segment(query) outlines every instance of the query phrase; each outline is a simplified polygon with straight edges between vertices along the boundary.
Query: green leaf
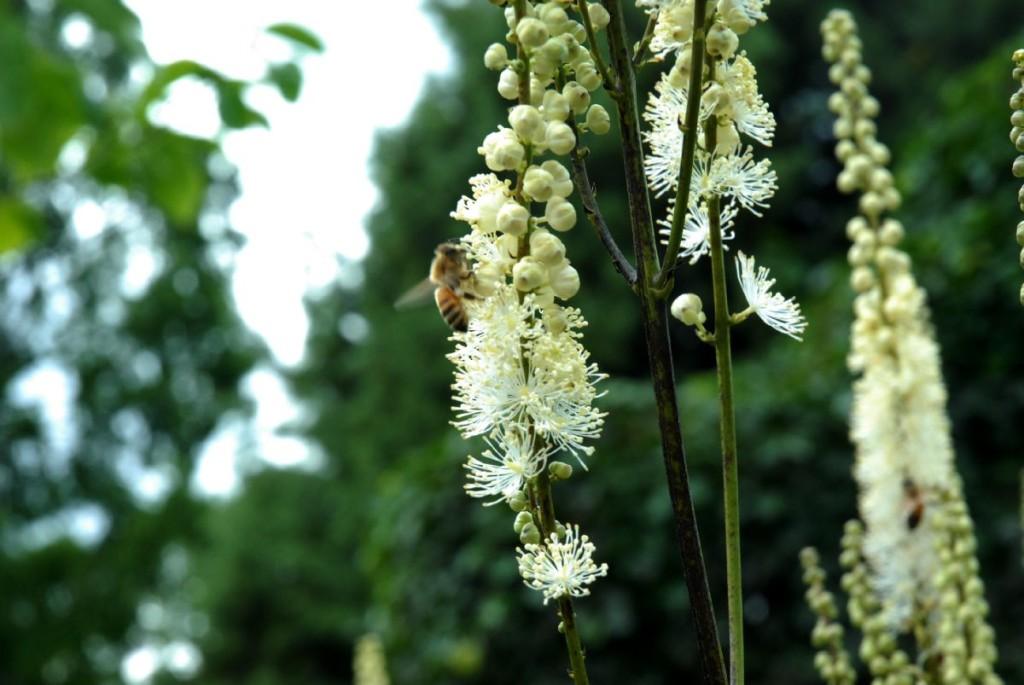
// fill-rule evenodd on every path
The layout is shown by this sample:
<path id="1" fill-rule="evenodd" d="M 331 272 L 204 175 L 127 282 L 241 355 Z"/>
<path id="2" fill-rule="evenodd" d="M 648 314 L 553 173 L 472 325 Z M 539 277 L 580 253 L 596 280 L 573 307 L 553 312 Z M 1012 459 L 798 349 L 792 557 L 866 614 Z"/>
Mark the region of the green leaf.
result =
<path id="1" fill-rule="evenodd" d="M 41 219 L 38 213 L 32 208 L 13 198 L 0 198 L 0 254 L 13 250 L 24 248 L 33 241 L 39 235 L 41 227 Z"/>
<path id="2" fill-rule="evenodd" d="M 268 72 L 268 80 L 275 84 L 284 98 L 290 102 L 296 101 L 300 93 L 303 79 L 301 71 L 298 66 L 292 63 L 279 64 L 272 65 Z"/>
<path id="3" fill-rule="evenodd" d="M 269 122 L 263 114 L 247 105 L 242 98 L 242 83 L 224 80 L 217 85 L 219 104 L 219 111 L 225 125 L 231 128 L 244 128 L 255 125 L 269 127 Z"/>
<path id="4" fill-rule="evenodd" d="M 284 23 L 280 23 L 271 26 L 266 29 L 268 33 L 274 34 L 315 51 L 320 52 L 324 51 L 324 46 L 320 38 L 306 29 L 293 24 Z"/>
<path id="5" fill-rule="evenodd" d="M 136 110 L 141 118 L 151 104 L 163 97 L 171 84 L 182 78 L 195 77 L 208 82 L 216 88 L 225 79 L 220 74 L 192 60 L 181 60 L 167 65 L 159 69 L 144 90 L 137 103 Z"/>

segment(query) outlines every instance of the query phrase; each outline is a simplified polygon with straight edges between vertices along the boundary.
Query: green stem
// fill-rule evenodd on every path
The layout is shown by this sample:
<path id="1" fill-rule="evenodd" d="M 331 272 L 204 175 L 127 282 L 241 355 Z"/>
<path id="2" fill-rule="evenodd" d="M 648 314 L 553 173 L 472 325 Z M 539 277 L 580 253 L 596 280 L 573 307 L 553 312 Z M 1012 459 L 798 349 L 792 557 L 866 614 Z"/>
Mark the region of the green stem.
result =
<path id="1" fill-rule="evenodd" d="M 720 218 L 720 197 L 714 195 L 708 200 L 715 323 L 715 345 L 720 404 L 720 424 L 724 494 L 730 660 L 730 685 L 744 685 L 743 601 L 741 563 L 738 468 L 733 391 L 731 348 L 731 319 L 728 306 L 727 288 Z M 713 121 L 706 127 L 706 148 L 713 151 L 716 146 L 716 128 Z"/>
<path id="2" fill-rule="evenodd" d="M 620 0 L 609 0 L 607 6 L 610 16 L 608 36 L 611 59 L 620 81 L 621 88 L 615 100 L 622 140 L 627 198 L 636 259 L 637 281 L 662 445 L 662 450 L 681 559 L 690 600 L 690 610 L 696 635 L 700 664 L 704 682 L 714 685 L 725 685 L 725 670 L 689 484 L 683 438 L 680 425 L 666 307 L 653 292 L 651 277 L 659 268 L 650 202 L 644 174 L 634 70 Z"/>
<path id="3" fill-rule="evenodd" d="M 574 685 L 590 685 L 584 661 L 584 653 L 577 626 L 571 598 L 563 597 L 558 600 L 558 611 L 566 644 Z M 550 477 L 545 467 L 538 476 L 533 486 L 532 513 L 539 524 L 543 543 L 547 542 L 557 526 L 551 488 Z M 519 104 L 530 104 L 530 80 L 529 57 L 527 50 L 517 45 L 517 56 L 523 64 L 523 72 L 520 76 L 519 95 Z M 517 22 L 526 16 L 526 0 L 515 0 L 514 7 Z M 520 241 L 519 255 L 526 255 L 529 250 L 528 238 L 524 236 Z M 524 174 L 520 172 L 517 178 L 517 195 L 522 201 L 522 185 Z M 527 155 L 533 155 L 531 149 Z M 525 203 L 528 209 L 530 203 Z"/>
<path id="4" fill-rule="evenodd" d="M 596 34 L 590 16 L 587 0 L 577 0 L 576 5 L 581 16 L 582 22 L 596 67 L 604 82 L 606 90 L 613 94 L 619 91 L 619 84 L 615 76 L 608 68 L 600 52 L 596 38 Z"/>
<path id="5" fill-rule="evenodd" d="M 561 630 L 564 634 L 574 685 L 590 685 L 585 663 L 585 656 L 576 622 L 574 608 L 570 597 L 565 596 L 558 599 L 558 614 L 561 620 Z M 534 483 L 536 507 L 533 515 L 539 520 L 542 537 L 545 542 L 550 539 L 551 534 L 556 532 L 556 520 L 551 490 L 550 476 L 546 468 L 538 475 Z"/>
<path id="6" fill-rule="evenodd" d="M 703 68 L 705 52 L 705 29 L 707 0 L 696 0 L 694 4 L 694 15 L 689 86 L 683 133 L 681 157 L 671 228 L 663 265 L 654 279 L 655 288 L 663 289 L 677 265 L 686 213 L 689 206 L 689 199 L 699 119 L 699 113 L 703 87 Z"/>

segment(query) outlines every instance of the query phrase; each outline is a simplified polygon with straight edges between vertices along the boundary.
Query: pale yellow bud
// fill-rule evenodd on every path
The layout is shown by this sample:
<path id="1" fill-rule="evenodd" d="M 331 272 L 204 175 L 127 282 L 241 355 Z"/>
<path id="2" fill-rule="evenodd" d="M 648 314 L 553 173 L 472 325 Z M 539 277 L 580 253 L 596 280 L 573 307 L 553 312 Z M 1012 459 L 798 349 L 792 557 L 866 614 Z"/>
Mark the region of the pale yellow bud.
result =
<path id="1" fill-rule="evenodd" d="M 547 41 L 549 37 L 549 31 L 544 22 L 538 19 L 530 17 L 526 17 L 519 21 L 515 28 L 515 32 L 520 44 L 527 48 L 537 48 Z"/>
<path id="2" fill-rule="evenodd" d="M 500 43 L 493 43 L 486 50 L 484 56 L 484 63 L 486 68 L 496 71 L 504 68 L 508 63 L 508 56 L 506 46 Z"/>
<path id="3" fill-rule="evenodd" d="M 595 31 L 603 30 L 610 23 L 610 16 L 606 8 L 601 4 L 596 2 L 588 3 L 588 11 L 591 23 Z"/>
<path id="4" fill-rule="evenodd" d="M 717 22 L 708 33 L 706 39 L 707 50 L 708 54 L 726 59 L 730 59 L 735 54 L 739 41 L 737 34 L 731 29 Z"/>
<path id="5" fill-rule="evenodd" d="M 562 93 L 574 113 L 581 114 L 589 107 L 591 99 L 590 94 L 586 88 L 576 81 L 570 81 L 562 88 Z"/>
<path id="6" fill-rule="evenodd" d="M 565 247 L 559 238 L 548 231 L 543 229 L 537 229 L 530 235 L 529 242 L 531 256 L 548 265 L 553 265 L 562 261 L 565 256 Z"/>
<path id="7" fill-rule="evenodd" d="M 529 216 L 529 211 L 524 207 L 518 203 L 510 200 L 505 203 L 498 212 L 496 219 L 497 229 L 504 233 L 516 236 L 520 236 L 524 234 L 528 227 Z"/>
<path id="8" fill-rule="evenodd" d="M 517 105 L 511 109 L 508 117 L 509 123 L 522 140 L 535 144 L 543 142 L 545 134 L 545 122 L 539 110 L 531 105 Z"/>
<path id="9" fill-rule="evenodd" d="M 523 182 L 523 191 L 527 196 L 536 201 L 545 202 L 552 196 L 552 187 L 553 179 L 550 173 L 537 166 L 532 166 L 527 169 Z"/>
<path id="10" fill-rule="evenodd" d="M 518 290 L 525 292 L 533 290 L 545 284 L 547 279 L 547 269 L 541 262 L 532 257 L 528 256 L 523 258 L 514 265 L 513 270 L 513 280 L 515 285 Z"/>
<path id="11" fill-rule="evenodd" d="M 570 299 L 579 291 L 580 285 L 580 280 L 579 275 L 575 268 L 570 265 L 568 261 L 564 261 L 560 267 L 556 267 L 549 273 L 550 285 L 555 294 L 559 299 L 566 300 Z"/>
<path id="12" fill-rule="evenodd" d="M 561 155 L 567 154 L 576 146 L 576 138 L 571 128 L 563 122 L 557 121 L 552 121 L 547 124 L 546 130 L 545 141 L 548 148 L 556 154 Z"/>
<path id="13" fill-rule="evenodd" d="M 500 74 L 497 88 L 500 95 L 504 98 L 510 100 L 517 100 L 519 93 L 519 85 L 520 81 L 519 76 L 515 71 L 510 68 L 504 68 Z"/>
<path id="14" fill-rule="evenodd" d="M 699 296 L 693 293 L 686 293 L 675 298 L 670 307 L 671 314 L 686 325 L 693 326 L 702 321 L 702 302 Z"/>
<path id="15" fill-rule="evenodd" d="M 573 185 L 568 169 L 556 160 L 547 160 L 539 166 L 552 175 L 552 195 L 564 198 L 568 197 L 573 192 Z"/>
<path id="16" fill-rule="evenodd" d="M 598 135 L 603 135 L 609 132 L 610 128 L 610 117 L 606 109 L 599 104 L 594 104 L 588 109 L 585 121 L 589 130 Z"/>
<path id="17" fill-rule="evenodd" d="M 549 121 L 563 121 L 568 118 L 571 109 L 567 98 L 559 92 L 552 90 L 547 90 L 543 95 L 541 111 L 545 119 Z"/>
<path id="18" fill-rule="evenodd" d="M 574 206 L 568 201 L 561 197 L 553 196 L 547 201 L 545 212 L 545 217 L 550 227 L 558 231 L 567 231 L 571 229 L 575 226 L 577 218 Z"/>

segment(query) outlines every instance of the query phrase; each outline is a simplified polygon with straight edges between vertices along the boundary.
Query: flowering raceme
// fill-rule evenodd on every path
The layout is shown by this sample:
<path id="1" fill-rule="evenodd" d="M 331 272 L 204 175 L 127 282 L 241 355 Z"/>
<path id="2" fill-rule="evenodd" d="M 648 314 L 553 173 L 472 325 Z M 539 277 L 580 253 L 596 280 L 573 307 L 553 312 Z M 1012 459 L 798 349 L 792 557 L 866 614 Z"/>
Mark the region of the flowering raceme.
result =
<path id="1" fill-rule="evenodd" d="M 874 677 L 896 676 L 920 683 L 923 670 L 941 670 L 941 683 L 1001 683 L 993 668 L 995 660 L 994 633 L 986 621 L 987 607 L 974 553 L 976 543 L 956 469 L 938 346 L 929 319 L 925 293 L 915 280 L 909 256 L 899 248 L 905 232 L 901 222 L 883 215 L 900 207 L 901 197 L 887 168 L 889 149 L 875 138 L 878 102 L 866 92 L 872 74 L 861 62 L 861 45 L 851 14 L 836 10 L 823 22 L 824 54 L 831 63 L 830 78 L 839 88 L 828 102 L 835 114 L 836 154 L 844 166 L 836 181 L 843 192 L 860 192 L 860 214 L 847 223 L 852 287 L 856 292 L 848 367 L 860 376 L 854 381 L 850 436 L 856 450 L 854 473 L 859 489 L 860 521 L 849 522 L 843 540 L 844 587 L 850 592 L 850 619 L 865 632 L 861 655 L 877 655 L 881 660 L 865 658 Z M 895 635 L 908 632 L 916 638 L 920 656 L 916 663 L 897 644 Z M 817 566 L 809 553 L 804 561 L 813 582 Z"/>
<path id="2" fill-rule="evenodd" d="M 459 242 L 472 269 L 462 302 L 469 320 L 465 330 L 452 334 L 457 347 L 448 357 L 456 366 L 453 387 L 454 425 L 466 439 L 482 436 L 488 448 L 465 462 L 467 494 L 488 504 L 505 502 L 517 513 L 514 529 L 520 535 L 519 566 L 524 583 L 542 593 L 545 602 L 558 600 L 562 621 L 573 626 L 570 598 L 589 595 L 588 585 L 607 572 L 607 565 L 593 562 L 594 544 L 574 526 L 555 519 L 550 483 L 571 477 L 572 466 L 552 459 L 560 454 L 572 455 L 584 469 L 606 415 L 593 405 L 602 375 L 581 342 L 586 322 L 578 309 L 565 305 L 580 289 L 580 276 L 566 256 L 566 248 L 558 234 L 572 229 L 577 221 L 570 173 L 558 158 L 574 150 L 582 133 L 607 133 L 611 120 L 602 106 L 591 103 L 590 92 L 602 84 L 592 53 L 585 46 L 587 32 L 565 3 L 525 3 L 506 7 L 505 14 L 518 55 L 511 60 L 504 44 L 490 45 L 484 56 L 484 66 L 499 72 L 498 94 L 517 103 L 509 108 L 507 123 L 486 136 L 477 150 L 489 172 L 470 178 L 471 194 L 461 198 L 451 216 L 471 229 Z M 565 631 L 572 665 L 582 679 L 582 650 L 571 626 Z M 589 17 L 595 30 L 609 23 L 607 12 L 597 3 L 590 6 Z"/>
<path id="3" fill-rule="evenodd" d="M 688 259 L 691 265 L 710 252 L 709 200 L 720 199 L 720 222 L 723 240 L 734 239 L 734 223 L 741 209 L 759 217 L 776 190 L 776 175 L 767 159 L 755 160 L 752 146 L 744 146 L 741 135 L 768 147 L 772 144 L 776 122 L 758 89 L 754 64 L 738 48 L 739 36 L 767 17 L 761 0 L 719 0 L 707 38 L 706 51 L 714 61 L 708 79 L 703 80 L 696 131 L 685 131 L 684 120 L 688 102 L 693 19 L 693 0 L 639 1 L 639 5 L 657 18 L 650 50 L 661 58 L 675 53 L 674 67 L 662 76 L 648 102 L 643 116 L 649 127 L 643 136 L 651 151 L 644 160 L 648 184 L 656 196 L 671 193 L 667 217 L 658 221 L 663 236 L 669 237 L 674 222 L 676 195 L 686 196 L 687 205 L 682 225 L 679 258 Z M 796 302 L 765 290 L 767 271 L 762 268 L 757 277 L 747 276 L 754 262 L 738 256 L 735 266 L 752 312 L 777 331 L 798 339 L 807 325 Z M 697 136 L 688 192 L 680 194 L 678 188 L 684 141 L 685 135 Z"/>

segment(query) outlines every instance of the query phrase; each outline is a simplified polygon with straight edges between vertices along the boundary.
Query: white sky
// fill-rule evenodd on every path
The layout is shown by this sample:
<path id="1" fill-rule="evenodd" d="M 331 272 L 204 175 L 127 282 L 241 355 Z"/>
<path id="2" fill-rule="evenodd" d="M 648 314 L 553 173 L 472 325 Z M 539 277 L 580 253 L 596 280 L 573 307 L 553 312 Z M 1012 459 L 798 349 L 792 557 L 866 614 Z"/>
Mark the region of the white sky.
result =
<path id="1" fill-rule="evenodd" d="M 300 304 L 305 288 L 331 282 L 337 275 L 338 255 L 357 260 L 369 248 L 361 223 L 377 197 L 365 169 L 375 128 L 399 125 L 410 111 L 427 73 L 448 70 L 451 57 L 430 19 L 419 10 L 420 0 L 395 0 L 369 3 L 332 0 L 126 0 L 142 21 L 144 41 L 157 64 L 192 58 L 234 78 L 260 79 L 268 63 L 288 56 L 288 43 L 265 34 L 266 26 L 286 21 L 309 28 L 324 41 L 326 52 L 304 59 L 304 88 L 298 103 L 287 103 L 269 88 L 251 93 L 253 103 L 271 120 L 270 130 L 255 128 L 229 134 L 224 142 L 227 156 L 240 170 L 241 196 L 230 211 L 231 224 L 249 239 L 238 261 L 234 291 L 243 319 L 265 338 L 280 362 L 293 365 L 301 359 L 308 324 Z M 184 83 L 173 89 L 170 100 L 156 112 L 161 120 L 194 134 L 211 135 L 217 117 L 212 95 L 196 84 Z"/>
<path id="2" fill-rule="evenodd" d="M 264 34 L 265 27 L 285 21 L 311 29 L 326 45 L 325 53 L 304 58 L 304 85 L 298 103 L 287 103 L 269 88 L 253 93 L 251 102 L 269 118 L 270 128 L 229 133 L 223 142 L 227 157 L 238 167 L 241 194 L 230 210 L 230 224 L 248 238 L 237 262 L 233 291 L 243 320 L 266 340 L 278 361 L 289 366 L 301 361 L 309 325 L 301 304 L 305 290 L 337 279 L 339 258 L 360 259 L 369 248 L 362 221 L 378 197 L 366 171 L 375 128 L 398 126 L 407 116 L 428 73 L 449 70 L 452 56 L 417 0 L 366 3 L 332 0 L 125 0 L 142 21 L 144 41 L 157 64 L 193 58 L 234 78 L 261 78 L 268 63 L 289 56 L 288 43 Z M 297 441 L 272 434 L 276 426 L 295 417 L 295 408 L 278 376 L 266 368 L 250 374 L 244 390 L 258 401 L 257 422 L 267 443 L 260 445 L 278 465 L 297 464 L 309 456 Z M 229 416 L 202 451 L 196 475 L 197 487 L 209 494 L 230 494 L 238 487 L 237 454 L 241 425 Z M 215 136 L 216 110 L 210 91 L 185 81 L 172 89 L 169 99 L 152 113 L 163 123 L 196 135 Z M 161 644 L 148 637 L 122 661 L 122 674 L 127 682 L 145 683 L 161 668 L 184 674 L 196 667 L 199 657 L 188 643 Z"/>

